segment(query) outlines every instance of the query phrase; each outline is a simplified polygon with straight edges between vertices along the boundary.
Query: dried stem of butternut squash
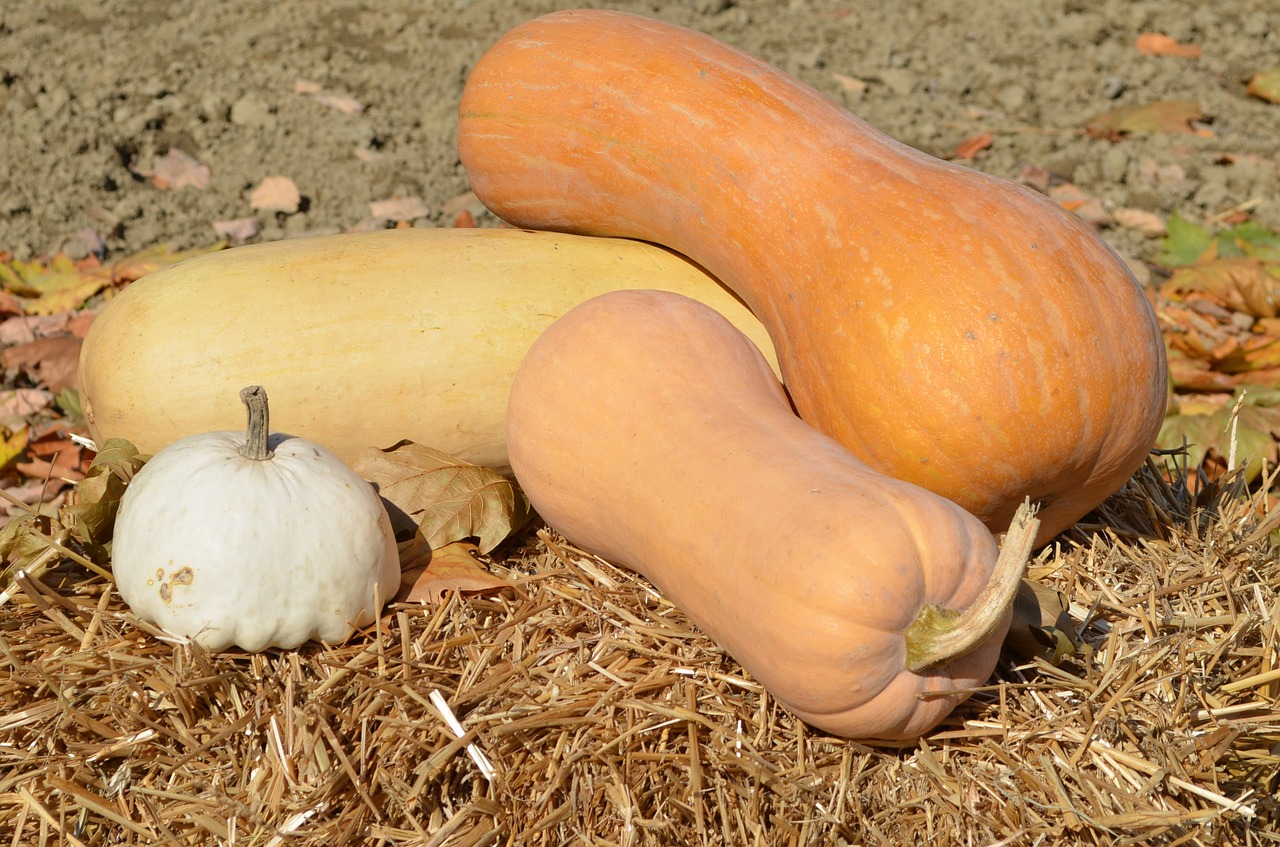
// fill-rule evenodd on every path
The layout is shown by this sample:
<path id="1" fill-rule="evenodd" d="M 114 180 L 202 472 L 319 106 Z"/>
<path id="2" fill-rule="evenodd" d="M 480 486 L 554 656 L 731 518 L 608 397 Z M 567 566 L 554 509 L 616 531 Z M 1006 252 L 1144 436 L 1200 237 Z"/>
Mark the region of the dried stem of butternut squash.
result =
<path id="1" fill-rule="evenodd" d="M 985 642 L 997 630 L 1013 603 L 1040 524 L 1028 499 L 1019 508 L 1003 541 L 998 559 L 989 581 L 976 600 L 961 613 L 927 604 L 904 633 L 907 646 L 906 666 L 909 671 L 920 671 L 959 658 Z"/>

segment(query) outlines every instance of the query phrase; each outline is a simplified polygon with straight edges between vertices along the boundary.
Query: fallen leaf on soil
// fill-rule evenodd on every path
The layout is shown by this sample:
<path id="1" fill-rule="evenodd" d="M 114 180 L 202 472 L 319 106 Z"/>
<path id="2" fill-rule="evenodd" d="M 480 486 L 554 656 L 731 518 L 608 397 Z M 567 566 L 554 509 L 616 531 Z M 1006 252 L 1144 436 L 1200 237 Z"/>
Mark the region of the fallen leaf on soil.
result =
<path id="1" fill-rule="evenodd" d="M 420 557 L 417 564 L 410 564 L 402 573 L 400 590 L 396 599 L 406 602 L 418 602 L 435 605 L 443 602 L 449 592 L 455 591 L 467 594 L 488 593 L 514 588 L 510 582 L 489 572 L 482 563 L 480 550 L 476 545 L 465 542 L 456 542 L 430 550 L 428 560 L 424 563 Z"/>
<path id="2" fill-rule="evenodd" d="M 491 469 L 467 463 L 441 452 L 405 440 L 387 449 L 370 448 L 357 456 L 352 466 L 363 478 L 375 484 L 386 502 L 398 537 L 416 531 L 433 549 L 468 538 L 479 538 L 481 551 L 489 552 L 526 521 L 529 515 L 528 502 L 512 482 Z"/>
<path id="3" fill-rule="evenodd" d="M 991 133 L 984 132 L 965 139 L 956 148 L 953 155 L 955 159 L 968 160 L 974 159 L 981 152 L 986 150 L 992 146 L 994 139 Z"/>
<path id="4" fill-rule="evenodd" d="M 1167 234 L 1157 261 L 1167 267 L 1177 267 L 1194 263 L 1206 255 L 1213 247 L 1213 237 L 1207 227 L 1200 226 L 1184 218 L 1175 211 L 1170 218 L 1167 225 Z"/>
<path id="5" fill-rule="evenodd" d="M 373 218 L 399 222 L 412 220 L 426 217 L 429 213 L 420 197 L 412 196 L 410 197 L 398 197 L 380 201 L 370 202 L 369 207 Z"/>
<path id="6" fill-rule="evenodd" d="M 1051 187 L 1048 192 L 1048 196 L 1089 224 L 1096 227 L 1106 226 L 1111 223 L 1111 219 L 1096 196 L 1090 194 L 1072 183 L 1065 182 Z"/>
<path id="7" fill-rule="evenodd" d="M 865 91 L 868 87 L 867 83 L 854 77 L 844 74 L 832 71 L 831 76 L 840 86 L 844 91 L 852 93 L 859 93 Z"/>
<path id="8" fill-rule="evenodd" d="M 1180 43 L 1171 37 L 1160 33 L 1147 32 L 1141 34 L 1136 38 L 1135 45 L 1140 53 L 1148 55 L 1157 55 L 1190 58 L 1199 58 L 1202 54 L 1201 48 L 1195 45 Z"/>
<path id="9" fill-rule="evenodd" d="M 1163 219 L 1155 213 L 1146 210 L 1128 207 L 1123 207 L 1115 210 L 1112 215 L 1116 223 L 1123 228 L 1132 230 L 1148 237 L 1161 237 L 1168 231 Z"/>
<path id="10" fill-rule="evenodd" d="M 1161 165 L 1155 160 L 1151 158 L 1144 158 L 1139 161 L 1138 168 L 1139 179 L 1148 186 L 1159 188 L 1165 188 L 1177 193 L 1191 193 L 1199 185 L 1196 180 L 1188 179 L 1184 168 L 1176 163 Z"/>
<path id="11" fill-rule="evenodd" d="M 285 176 L 267 176 L 259 184 L 248 196 L 250 207 L 257 210 L 290 214 L 297 212 L 301 203 L 301 196 L 299 190 L 293 180 Z"/>
<path id="12" fill-rule="evenodd" d="M 365 108 L 364 104 L 352 97 L 344 95 L 328 94 L 319 94 L 313 97 L 316 102 L 347 115 L 354 115 L 362 113 Z"/>
<path id="13" fill-rule="evenodd" d="M 0 356 L 0 362 L 6 370 L 18 370 L 36 382 L 41 383 L 50 391 L 55 394 L 74 383 L 82 340 L 71 336 L 51 336 L 4 349 Z"/>
<path id="14" fill-rule="evenodd" d="M 12 306 L 15 300 L 29 325 L 13 324 L 12 319 L 0 325 L 0 343 L 12 344 L 30 340 L 38 335 L 48 335 L 56 331 L 36 326 L 45 320 L 57 323 L 56 332 L 66 328 L 71 317 L 68 313 L 105 288 L 132 282 L 148 273 L 206 252 L 222 249 L 227 245 L 225 241 L 205 247 L 175 252 L 162 245 L 104 264 L 93 256 L 77 261 L 61 253 L 47 260 L 21 261 L 0 257 L 0 284 L 8 296 L 5 302 Z"/>
<path id="15" fill-rule="evenodd" d="M 1114 141 L 1135 133 L 1195 133 L 1190 122 L 1202 119 L 1204 115 L 1198 104 L 1190 101 L 1160 101 L 1145 105 L 1124 107 L 1107 112 L 1090 122 L 1086 128 L 1089 134 L 1095 137 Z"/>
<path id="16" fill-rule="evenodd" d="M 208 186 L 211 174 L 210 169 L 191 156 L 176 148 L 171 148 L 165 156 L 156 161 L 152 174 L 152 181 L 158 188 L 174 190 L 189 186 L 198 189 L 203 189 Z"/>
<path id="17" fill-rule="evenodd" d="M 1246 90 L 1249 95 L 1274 103 L 1280 103 L 1280 66 L 1255 73 L 1249 81 Z"/>
<path id="18" fill-rule="evenodd" d="M 1017 178 L 1020 183 L 1042 193 L 1047 193 L 1052 182 L 1053 176 L 1049 170 L 1041 166 L 1030 164 L 1025 164 L 1020 168 Z"/>
<path id="19" fill-rule="evenodd" d="M 1248 256 L 1267 263 L 1280 263 L 1280 233 L 1268 229 L 1253 221 L 1244 221 L 1214 233 L 1209 227 L 1189 221 L 1175 212 L 1169 219 L 1168 232 L 1157 260 L 1167 267 L 1178 267 L 1216 259 Z"/>
<path id="20" fill-rule="evenodd" d="M 219 237 L 235 243 L 246 241 L 256 235 L 260 229 L 260 222 L 255 217 L 248 217 L 231 220 L 215 221 L 212 226 L 215 232 Z"/>

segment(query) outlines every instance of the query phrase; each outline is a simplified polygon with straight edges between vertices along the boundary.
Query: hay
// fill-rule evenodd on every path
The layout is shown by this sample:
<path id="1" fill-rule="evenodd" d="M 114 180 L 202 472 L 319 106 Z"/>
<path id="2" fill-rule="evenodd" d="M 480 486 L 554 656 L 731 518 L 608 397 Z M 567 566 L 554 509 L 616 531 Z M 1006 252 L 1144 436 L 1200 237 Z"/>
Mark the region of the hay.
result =
<path id="1" fill-rule="evenodd" d="M 1067 593 L 1088 649 L 1064 666 L 1007 664 L 939 729 L 913 745 L 870 746 L 825 736 L 799 723 L 643 580 L 575 550 L 550 533 L 531 533 L 493 569 L 512 578 L 516 589 L 494 597 L 452 598 L 440 608 L 394 605 L 376 626 L 344 646 L 250 655 L 209 655 L 137 622 L 103 578 L 69 562 L 36 578 L 19 577 L 0 616 L 0 845 L 566 845 L 826 845 L 1280 844 L 1280 571 L 1270 533 L 1274 516 L 1230 483 L 1172 488 L 1154 464 L 1031 566 L 1032 575 Z"/>

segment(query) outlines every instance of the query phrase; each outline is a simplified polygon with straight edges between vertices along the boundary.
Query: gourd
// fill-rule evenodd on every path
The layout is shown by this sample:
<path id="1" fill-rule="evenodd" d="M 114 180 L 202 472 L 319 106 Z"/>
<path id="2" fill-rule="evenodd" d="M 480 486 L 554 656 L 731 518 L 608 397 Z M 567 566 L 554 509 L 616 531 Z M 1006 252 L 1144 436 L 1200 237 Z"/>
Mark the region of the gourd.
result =
<path id="1" fill-rule="evenodd" d="M 522 356 L 543 328 L 574 305 L 613 288 L 642 287 L 664 288 L 704 300 L 730 317 L 759 344 L 771 351 L 764 328 L 734 296 L 697 266 L 663 248 L 632 241 L 502 229 L 407 229 L 309 238 L 238 247 L 196 258 L 150 275 L 125 288 L 99 313 L 83 345 L 78 374 L 83 410 L 93 439 L 126 438 L 148 455 L 185 435 L 239 427 L 239 414 L 225 399 L 247 384 L 269 385 L 280 430 L 324 444 L 349 462 L 362 450 L 410 439 L 467 461 L 506 471 L 505 406 L 511 378 Z"/>
<path id="2" fill-rule="evenodd" d="M 509 453 L 517 480 L 544 521 L 582 549 L 640 572 L 798 717 L 829 733 L 858 738 L 908 739 L 928 731 L 990 676 L 1037 523 L 1024 507 L 998 559 L 996 540 L 977 519 L 938 495 L 879 473 L 794 415 L 785 392 L 758 349 L 718 313 L 681 295 L 645 290 L 606 293 L 572 309 L 535 342 L 513 380 L 507 420 Z"/>
<path id="3" fill-rule="evenodd" d="M 1153 309 L 1123 261 L 1068 211 L 1025 187 L 926 155 L 884 135 L 816 90 L 732 46 L 679 26 L 621 12 L 577 10 L 552 13 L 517 26 L 487 50 L 470 73 L 459 108 L 458 151 L 474 192 L 492 212 L 518 227 L 636 238 L 667 245 L 702 265 L 739 295 L 770 332 L 788 390 L 801 417 L 883 472 L 933 490 L 976 514 L 995 532 L 1003 529 L 1025 497 L 1041 503 L 1041 542 L 1071 524 L 1129 479 L 1153 445 L 1165 411 L 1165 351 Z"/>
<path id="4" fill-rule="evenodd" d="M 336 644 L 372 621 L 399 588 L 400 565 L 389 517 L 376 491 L 327 448 L 304 439 L 269 433 L 267 396 L 259 385 L 241 392 L 249 413 L 247 432 L 203 432 L 175 441 L 153 456 L 131 480 L 120 503 L 112 543 L 112 569 L 121 596 L 139 617 L 215 651 L 237 646 L 251 652 L 273 647 L 293 648 L 310 639 Z"/>

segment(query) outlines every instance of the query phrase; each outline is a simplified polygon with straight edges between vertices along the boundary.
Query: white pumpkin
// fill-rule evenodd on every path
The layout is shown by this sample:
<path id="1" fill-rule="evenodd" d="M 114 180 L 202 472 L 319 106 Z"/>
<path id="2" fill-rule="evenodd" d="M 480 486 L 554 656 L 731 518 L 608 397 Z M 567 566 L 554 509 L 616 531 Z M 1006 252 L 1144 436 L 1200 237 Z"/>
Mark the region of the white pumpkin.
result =
<path id="1" fill-rule="evenodd" d="M 399 587 L 400 567 L 390 521 L 378 493 L 330 450 L 306 439 L 269 435 L 266 393 L 254 385 L 240 393 L 249 411 L 248 433 L 212 432 L 188 436 L 167 446 L 146 463 L 129 484 L 119 507 L 112 546 L 112 564 L 118 590 L 135 614 L 169 632 L 190 638 L 211 651 L 237 646 L 251 652 L 273 647 L 293 648 L 310 639 L 336 644 L 371 622 Z"/>

